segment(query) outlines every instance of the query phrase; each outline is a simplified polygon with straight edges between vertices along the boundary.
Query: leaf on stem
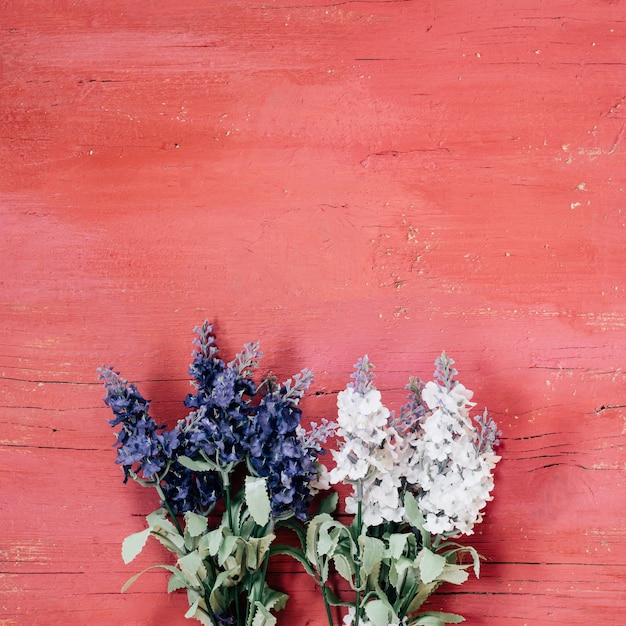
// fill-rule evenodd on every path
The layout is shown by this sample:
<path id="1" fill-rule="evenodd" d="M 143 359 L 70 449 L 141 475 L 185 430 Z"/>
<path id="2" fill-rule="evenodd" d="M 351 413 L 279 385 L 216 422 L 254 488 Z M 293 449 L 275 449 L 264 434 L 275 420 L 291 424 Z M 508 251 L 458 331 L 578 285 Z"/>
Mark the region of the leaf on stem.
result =
<path id="1" fill-rule="evenodd" d="M 189 535 L 189 536 L 194 538 L 200 536 L 206 531 L 208 523 L 207 518 L 204 516 L 189 511 L 184 515 L 185 523 L 185 530 Z"/>
<path id="2" fill-rule="evenodd" d="M 365 612 L 369 620 L 374 623 L 375 626 L 388 626 L 390 623 L 390 616 L 388 608 L 382 600 L 373 600 L 365 604 Z"/>
<path id="3" fill-rule="evenodd" d="M 258 601 L 254 603 L 256 608 L 252 624 L 252 626 L 275 626 L 277 622 L 276 617 L 271 614 L 263 605 L 263 604 Z"/>
<path id="4" fill-rule="evenodd" d="M 145 530 L 132 534 L 124 539 L 122 545 L 122 557 L 125 564 L 130 563 L 142 550 L 146 543 L 148 537 L 149 537 L 151 529 L 147 527 Z"/>
<path id="5" fill-rule="evenodd" d="M 442 556 L 434 553 L 426 548 L 423 548 L 418 555 L 417 559 L 419 567 L 420 577 L 423 582 L 427 584 L 432 582 L 439 578 L 443 571 L 446 564 L 446 559 Z"/>
<path id="6" fill-rule="evenodd" d="M 247 476 L 245 482 L 245 498 L 250 512 L 256 524 L 260 526 L 265 526 L 269 521 L 271 506 L 266 484 L 266 478 Z"/>
<path id="7" fill-rule="evenodd" d="M 211 462 L 194 460 L 188 457 L 182 455 L 177 457 L 178 462 L 185 467 L 194 471 L 205 472 L 209 472 L 218 471 L 219 469 L 217 465 Z"/>

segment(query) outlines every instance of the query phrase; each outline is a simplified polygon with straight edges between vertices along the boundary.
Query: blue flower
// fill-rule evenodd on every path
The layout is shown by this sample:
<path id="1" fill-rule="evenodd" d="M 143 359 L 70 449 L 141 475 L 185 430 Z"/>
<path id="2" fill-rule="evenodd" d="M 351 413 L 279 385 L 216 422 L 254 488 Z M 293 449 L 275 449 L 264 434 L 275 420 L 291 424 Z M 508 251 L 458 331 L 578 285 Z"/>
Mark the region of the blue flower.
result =
<path id="1" fill-rule="evenodd" d="M 114 445 L 118 446 L 116 463 L 121 464 L 125 475 L 124 482 L 133 474 L 141 473 L 141 478 L 149 481 L 166 469 L 179 443 L 179 436 L 177 431 L 168 432 L 164 426 L 158 426 L 149 414 L 149 402 L 141 396 L 135 385 L 130 384 L 110 367 L 103 367 L 98 370 L 100 379 L 104 381 L 106 394 L 103 402 L 113 410 L 114 418 L 108 421 L 112 427 L 122 425 Z"/>
<path id="2" fill-rule="evenodd" d="M 268 391 L 258 406 L 253 425 L 253 432 L 249 449 L 249 464 L 255 474 L 266 479 L 271 501 L 271 510 L 274 518 L 284 518 L 294 515 L 297 519 L 306 520 L 307 511 L 314 494 L 310 486 L 317 477 L 317 467 L 316 463 L 319 452 L 319 444 L 307 445 L 300 425 L 302 413 L 298 406 L 299 401 L 312 379 L 310 372 L 306 370 L 277 389 L 272 379 L 266 381 Z"/>
<path id="3" fill-rule="evenodd" d="M 216 472 L 202 472 L 196 473 L 175 461 L 171 466 L 162 483 L 162 488 L 165 499 L 171 506 L 174 514 L 183 514 L 189 511 L 201 514 L 210 511 L 223 494 L 220 480 Z"/>
<path id="4" fill-rule="evenodd" d="M 232 467 L 245 460 L 249 445 L 251 421 L 254 410 L 250 403 L 257 391 L 256 386 L 250 377 L 259 355 L 258 344 L 247 344 L 241 354 L 233 361 L 227 365 L 217 357 L 218 350 L 215 344 L 211 325 L 207 322 L 195 329 L 198 336 L 193 342 L 197 347 L 189 372 L 195 380 L 196 394 L 188 394 L 185 400 L 185 405 L 196 410 L 191 414 L 183 430 L 185 436 L 189 443 L 189 455 L 193 458 L 206 456 L 222 467 Z"/>
<path id="5" fill-rule="evenodd" d="M 279 387 L 271 376 L 263 383 L 264 395 L 260 402 L 255 402 L 259 390 L 252 377 L 261 355 L 258 342 L 247 343 L 234 360 L 227 364 L 219 358 L 211 325 L 207 321 L 196 330 L 194 357 L 189 369 L 196 392 L 187 395 L 184 403 L 192 411 L 170 431 L 156 424 L 148 414 L 149 404 L 135 388 L 108 367 L 99 370 L 106 387 L 105 403 L 113 410 L 112 426 L 122 425 L 117 441 L 117 462 L 123 466 L 126 480 L 130 476 L 156 484 L 174 514 L 188 512 L 207 513 L 223 495 L 223 486 L 237 466 L 244 462 L 256 476 L 264 477 L 270 494 L 272 513 L 275 519 L 293 516 L 305 521 L 309 505 L 316 491 L 312 485 L 318 478 L 318 456 L 324 453 L 321 444 L 332 429 L 325 419 L 321 428 L 306 433 L 300 426 L 302 414 L 298 404 L 312 380 L 312 374 L 306 369 Z M 190 469 L 178 462 L 180 456 L 215 463 L 215 471 L 199 472 Z"/>

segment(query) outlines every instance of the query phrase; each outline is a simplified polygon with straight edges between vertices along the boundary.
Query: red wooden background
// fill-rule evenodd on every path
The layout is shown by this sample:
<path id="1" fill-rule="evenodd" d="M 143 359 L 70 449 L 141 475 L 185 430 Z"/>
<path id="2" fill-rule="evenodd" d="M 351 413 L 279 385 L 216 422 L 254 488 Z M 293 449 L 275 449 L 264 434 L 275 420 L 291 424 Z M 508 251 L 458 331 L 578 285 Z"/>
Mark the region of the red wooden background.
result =
<path id="1" fill-rule="evenodd" d="M 156 417 L 171 424 L 183 415 L 193 326 L 207 318 L 215 322 L 222 353 L 228 358 L 252 338 L 262 341 L 265 367 L 285 376 L 310 366 L 317 376 L 304 408 L 309 418 L 333 417 L 336 394 L 346 383 L 356 358 L 366 352 L 377 366 L 377 382 L 390 406 L 402 404 L 409 375 L 431 376 L 433 359 L 444 349 L 456 359 L 461 379 L 492 412 L 504 432 L 494 500 L 473 543 L 488 559 L 481 580 L 442 589 L 433 605 L 465 615 L 469 624 L 494 626 L 622 624 L 626 602 L 624 485 L 626 310 L 624 271 L 626 223 L 626 3 L 620 0 L 258 1 L 8 0 L 0 3 L 0 526 L 0 625 L 185 625 L 186 597 L 165 594 L 165 575 L 149 574 L 122 596 L 120 586 L 143 565 L 169 558 L 157 544 L 129 567 L 121 563 L 120 544 L 157 505 L 153 493 L 121 482 L 95 367 L 113 363 L 152 400 Z M 324 624 L 322 600 L 296 565 L 285 564 L 278 583 L 292 590 L 291 604 L 279 619 L 294 626 Z"/>

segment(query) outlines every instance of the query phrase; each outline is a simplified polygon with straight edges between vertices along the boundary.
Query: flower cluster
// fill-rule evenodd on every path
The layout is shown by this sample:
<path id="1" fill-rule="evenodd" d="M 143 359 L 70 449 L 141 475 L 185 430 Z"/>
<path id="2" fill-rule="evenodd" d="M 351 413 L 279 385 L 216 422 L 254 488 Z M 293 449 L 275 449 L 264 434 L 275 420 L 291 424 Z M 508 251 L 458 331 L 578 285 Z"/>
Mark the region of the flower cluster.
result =
<path id="1" fill-rule="evenodd" d="M 355 382 L 338 394 L 338 426 L 337 435 L 345 440 L 340 449 L 332 451 L 336 466 L 330 473 L 331 484 L 344 482 L 353 485 L 353 494 L 346 499 L 346 512 L 356 515 L 360 500 L 364 524 L 371 526 L 387 521 L 400 521 L 402 513 L 399 491 L 401 486 L 398 459 L 394 443 L 398 433 L 389 425 L 390 411 L 382 404 L 380 392 L 373 386 L 373 367 L 366 356 L 356 364 Z"/>
<path id="2" fill-rule="evenodd" d="M 312 373 L 304 369 L 293 381 L 288 381 L 278 388 L 271 380 L 268 384 L 269 390 L 262 400 L 257 413 L 249 452 L 250 464 L 256 475 L 266 478 L 271 498 L 272 515 L 277 519 L 293 513 L 296 518 L 305 521 L 312 497 L 316 491 L 310 487 L 317 477 L 318 469 L 316 462 L 318 450 L 306 447 L 300 427 L 301 411 L 297 405 L 300 398 L 312 381 Z"/>
<path id="3" fill-rule="evenodd" d="M 354 593 L 353 602 L 338 602 L 349 607 L 342 626 L 404 626 L 408 624 L 429 624 L 437 626 L 464 621 L 461 616 L 431 611 L 417 613 L 425 600 L 443 582 L 460 584 L 467 579 L 469 566 L 479 575 L 480 557 L 472 547 L 461 545 L 449 539 L 473 532 L 474 525 L 482 520 L 482 512 L 493 488 L 493 470 L 499 458 L 494 452 L 499 432 L 487 413 L 473 420 L 470 415 L 472 392 L 455 380 L 454 362 L 443 353 L 436 361 L 435 381 L 424 383 L 415 378 L 410 378 L 408 400 L 397 416 L 384 406 L 380 392 L 373 385 L 373 366 L 366 355 L 356 363 L 352 381 L 337 397 L 339 449 L 332 451 L 336 466 L 330 473 L 331 482 L 348 484 L 353 490 L 345 502 L 346 513 L 356 515 L 349 526 L 323 512 L 310 521 L 305 555 L 321 586 L 328 607 L 335 597 L 329 590 L 329 566 L 334 565 L 338 574 L 347 581 Z M 461 555 L 470 555 L 472 566 L 464 561 Z M 328 610 L 330 626 L 333 618 Z"/>
<path id="4" fill-rule="evenodd" d="M 132 476 L 148 481 L 168 468 L 175 450 L 179 444 L 179 434 L 176 430 L 169 432 L 164 426 L 160 426 L 149 416 L 149 401 L 145 400 L 134 385 L 130 384 L 111 368 L 100 368 L 101 378 L 104 382 L 106 395 L 104 401 L 111 409 L 115 417 L 108 421 L 112 427 L 122 425 L 117 437 L 117 456 L 116 463 L 121 464 L 124 471 L 124 483 Z"/>
<path id="5" fill-rule="evenodd" d="M 482 520 L 482 509 L 491 498 L 490 493 L 493 488 L 493 470 L 499 457 L 492 451 L 498 437 L 495 425 L 485 414 L 473 424 L 470 415 L 472 392 L 453 379 L 456 374 L 452 361 L 444 353 L 436 362 L 435 380 L 425 384 L 413 378 L 407 388 L 412 392 L 398 419 L 383 405 L 380 392 L 373 386 L 373 366 L 366 356 L 356 364 L 355 383 L 351 383 L 338 396 L 338 436 L 344 439 L 340 449 L 332 452 L 337 465 L 331 472 L 331 483 L 343 482 L 353 485 L 353 495 L 345 500 L 347 513 L 356 513 L 358 499 L 362 499 L 364 524 L 372 526 L 387 522 L 400 522 L 403 518 L 402 494 L 407 491 L 413 494 L 426 521 L 425 529 L 433 534 L 452 537 L 461 534 L 471 534 L 473 526 Z"/>
<path id="6" fill-rule="evenodd" d="M 196 391 L 185 398 L 185 405 L 193 411 L 170 431 L 156 423 L 148 414 L 149 402 L 140 395 L 135 385 L 129 384 L 110 368 L 101 368 L 99 372 L 106 389 L 105 401 L 117 417 L 109 423 L 114 427 L 121 424 L 118 440 L 118 462 L 123 465 L 126 478 L 132 476 L 157 482 L 174 513 L 207 512 L 222 496 L 220 469 L 229 473 L 240 464 L 247 464 L 254 475 L 266 478 L 275 519 L 294 516 L 305 520 L 307 509 L 315 493 L 321 467 L 317 457 L 324 452 L 315 436 L 310 438 L 300 425 L 302 413 L 297 405 L 312 381 L 312 373 L 306 370 L 278 387 L 271 376 L 259 387 L 251 378 L 262 355 L 257 342 L 250 343 L 228 364 L 219 358 L 211 326 L 206 322 L 196 330 L 194 358 L 189 370 Z M 205 460 L 214 464 L 214 472 L 197 472 L 181 464 L 176 457 Z M 263 396 L 259 402 L 253 402 L 259 396 Z"/>
<path id="7" fill-rule="evenodd" d="M 124 468 L 125 483 L 130 476 L 142 485 L 156 488 L 163 508 L 147 517 L 149 528 L 128 538 L 123 547 L 124 560 L 132 560 L 151 534 L 179 556 L 177 567 L 163 566 L 172 573 L 171 588 L 187 587 L 190 607 L 187 615 L 207 624 L 254 624 L 285 604 L 286 595 L 268 588 L 265 577 L 275 526 L 290 518 L 305 522 L 312 499 L 327 479 L 327 472 L 318 460 L 327 437 L 333 433 L 334 425 L 326 421 L 307 431 L 301 424 L 302 412 L 298 405 L 312 381 L 312 372 L 306 370 L 279 385 L 271 375 L 258 385 L 253 379 L 261 355 L 258 342 L 249 343 L 229 364 L 220 359 L 210 323 L 196 328 L 195 349 L 189 371 L 195 391 L 187 395 L 183 403 L 191 411 L 170 430 L 156 423 L 149 414 L 149 405 L 136 388 L 108 366 L 98 370 L 106 391 L 105 402 L 115 414 L 110 426 L 121 428 L 117 436 L 117 462 Z M 210 530 L 207 516 L 222 501 L 224 513 L 221 525 Z"/>
<path id="8" fill-rule="evenodd" d="M 473 526 L 482 521 L 482 511 L 488 501 L 492 499 L 490 495 L 494 485 L 492 472 L 499 458 L 493 451 L 497 436 L 495 423 L 485 415 L 473 425 L 470 415 L 472 392 L 452 378 L 457 372 L 452 369 L 452 362 L 444 353 L 437 362 L 438 374 L 445 373 L 439 382 L 430 381 L 423 388 L 422 397 L 429 410 L 422 422 L 420 436 L 413 439 L 406 458 L 407 474 L 407 487 L 414 495 L 425 519 L 424 528 L 432 534 L 453 537 L 462 534 L 468 535 L 473 533 Z"/>
<path id="9" fill-rule="evenodd" d="M 148 528 L 125 539 L 121 553 L 127 563 L 140 552 L 148 536 L 153 536 L 177 555 L 176 565 L 160 565 L 171 573 L 168 590 L 186 588 L 190 607 L 186 615 L 209 625 L 271 624 L 276 622 L 270 611 L 283 608 L 288 596 L 266 585 L 267 562 L 271 554 L 285 554 L 297 559 L 322 587 L 329 623 L 333 626 L 330 603 L 347 607 L 342 626 L 403 626 L 423 624 L 437 626 L 464 621 L 459 615 L 418 610 L 441 582 L 460 584 L 467 579 L 469 566 L 479 575 L 480 559 L 477 551 L 451 540 L 473 532 L 494 489 L 493 471 L 500 458 L 494 452 L 500 433 L 487 412 L 472 418 L 473 392 L 456 380 L 455 362 L 443 353 L 435 362 L 434 380 L 425 383 L 410 377 L 408 399 L 397 415 L 384 405 L 381 393 L 374 385 L 374 367 L 366 355 L 356 363 L 352 381 L 337 395 L 337 422 L 312 422 L 308 430 L 303 427 L 300 402 L 313 379 L 307 368 L 280 384 L 272 374 L 257 384 L 254 378 L 261 355 L 258 342 L 249 343 L 228 363 L 220 358 L 210 323 L 197 327 L 190 373 L 194 390 L 183 400 L 190 413 L 169 429 L 149 416 L 150 402 L 109 366 L 99 370 L 106 392 L 104 401 L 112 411 L 111 427 L 119 428 L 115 445 L 124 476 L 157 490 L 162 508 L 147 516 Z M 310 520 L 307 515 L 317 491 L 342 483 L 352 488 L 345 502 L 345 512 L 355 517 L 349 525 L 332 515 L 338 500 L 336 493 L 320 502 L 318 514 Z M 302 547 L 274 545 L 276 526 L 282 525 L 296 532 Z M 349 583 L 355 602 L 348 602 L 331 591 L 332 571 Z M 331 452 L 335 463 L 330 473 L 319 461 L 329 437 L 337 435 L 339 446 Z M 212 528 L 208 517 L 223 511 L 221 522 Z"/>

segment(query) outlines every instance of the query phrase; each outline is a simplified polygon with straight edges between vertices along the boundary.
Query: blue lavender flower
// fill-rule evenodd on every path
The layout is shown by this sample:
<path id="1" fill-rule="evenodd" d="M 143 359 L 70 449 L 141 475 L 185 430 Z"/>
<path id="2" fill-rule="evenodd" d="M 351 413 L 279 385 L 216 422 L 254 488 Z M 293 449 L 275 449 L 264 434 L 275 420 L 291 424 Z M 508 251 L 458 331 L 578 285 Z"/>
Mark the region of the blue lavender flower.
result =
<path id="1" fill-rule="evenodd" d="M 256 386 L 250 377 L 259 355 L 258 344 L 247 344 L 235 360 L 227 365 L 216 356 L 218 352 L 212 332 L 212 326 L 206 321 L 202 326 L 195 329 L 198 336 L 194 342 L 198 349 L 194 354 L 194 359 L 189 370 L 194 382 L 197 392 L 186 397 L 185 403 L 187 407 L 196 409 L 184 429 L 184 434 L 189 443 L 189 455 L 193 458 L 204 455 L 222 466 L 235 465 L 243 461 L 247 454 L 252 415 L 254 411 L 250 404 L 257 391 Z"/>
<path id="2" fill-rule="evenodd" d="M 223 495 L 223 481 L 244 460 L 254 474 L 266 478 L 274 519 L 292 516 L 304 520 L 315 490 L 311 485 L 318 477 L 317 457 L 324 452 L 322 444 L 334 428 L 327 420 L 307 434 L 300 426 L 302 413 L 297 405 L 312 381 L 312 374 L 305 370 L 279 387 L 271 376 L 263 383 L 265 393 L 260 403 L 253 402 L 259 391 L 252 377 L 261 355 L 258 342 L 247 343 L 234 360 L 226 364 L 219 358 L 211 325 L 206 322 L 196 329 L 194 357 L 189 369 L 196 392 L 187 395 L 184 402 L 191 412 L 170 431 L 156 424 L 148 414 L 149 404 L 134 387 L 108 367 L 99 370 L 106 387 L 106 403 L 115 414 L 111 426 L 123 425 L 117 439 L 117 462 L 123 466 L 126 480 L 129 476 L 157 485 L 174 514 L 208 512 Z M 198 460 L 208 460 L 215 464 L 216 471 L 193 471 L 177 461 L 180 456 Z"/>
<path id="3" fill-rule="evenodd" d="M 189 511 L 200 514 L 208 513 L 223 495 L 220 479 L 216 472 L 194 472 L 175 461 L 171 466 L 162 483 L 162 489 L 165 499 L 171 506 L 174 514 L 183 514 Z"/>
<path id="4" fill-rule="evenodd" d="M 114 445 L 118 446 L 116 463 L 123 466 L 125 483 L 130 475 L 141 473 L 141 479 L 151 481 L 168 466 L 175 450 L 179 444 L 179 436 L 177 431 L 167 431 L 164 426 L 156 424 L 149 414 L 149 403 L 139 392 L 134 384 L 130 384 L 110 367 L 102 367 L 98 369 L 100 379 L 104 381 L 106 393 L 104 401 L 113 411 L 114 419 L 108 421 L 112 427 L 122 425 Z"/>
<path id="5" fill-rule="evenodd" d="M 193 341 L 197 348 L 189 372 L 194 379 L 196 393 L 187 395 L 185 405 L 193 410 L 186 419 L 181 421 L 178 427 L 184 442 L 184 452 L 178 452 L 190 458 L 199 460 L 208 459 L 220 468 L 219 472 L 180 472 L 180 490 L 184 495 L 182 507 L 191 507 L 194 499 L 199 510 L 208 510 L 222 494 L 219 477 L 220 472 L 223 477 L 231 473 L 236 466 L 245 460 L 248 453 L 252 419 L 254 412 L 251 402 L 258 390 L 251 377 L 260 356 L 258 343 L 246 344 L 242 352 L 227 365 L 217 357 L 218 352 L 212 332 L 212 326 L 206 321 L 202 326 L 196 328 L 197 338 Z"/>
<path id="6" fill-rule="evenodd" d="M 185 400 L 185 405 L 190 408 L 198 408 L 202 406 L 213 408 L 227 409 L 235 405 L 243 408 L 246 403 L 244 397 L 252 398 L 256 393 L 256 386 L 251 378 L 253 369 L 261 355 L 258 349 L 258 342 L 247 344 L 237 358 L 227 365 L 217 357 L 218 349 L 215 345 L 215 339 L 212 333 L 213 328 L 206 320 L 203 325 L 194 329 L 198 336 L 193 343 L 199 348 L 193 353 L 194 359 L 189 369 L 189 373 L 194 379 L 195 394 L 188 394 Z"/>
<path id="7" fill-rule="evenodd" d="M 320 451 L 319 442 L 314 438 L 308 442 L 303 438 L 300 426 L 302 412 L 297 406 L 301 397 L 312 381 L 312 374 L 305 369 L 301 374 L 288 381 L 279 388 L 275 387 L 272 378 L 267 381 L 268 390 L 257 409 L 249 449 L 249 465 L 255 474 L 266 479 L 271 501 L 272 516 L 276 519 L 289 517 L 293 514 L 297 519 L 306 520 L 307 511 L 314 494 L 309 485 L 317 478 L 318 471 L 316 462 Z"/>

